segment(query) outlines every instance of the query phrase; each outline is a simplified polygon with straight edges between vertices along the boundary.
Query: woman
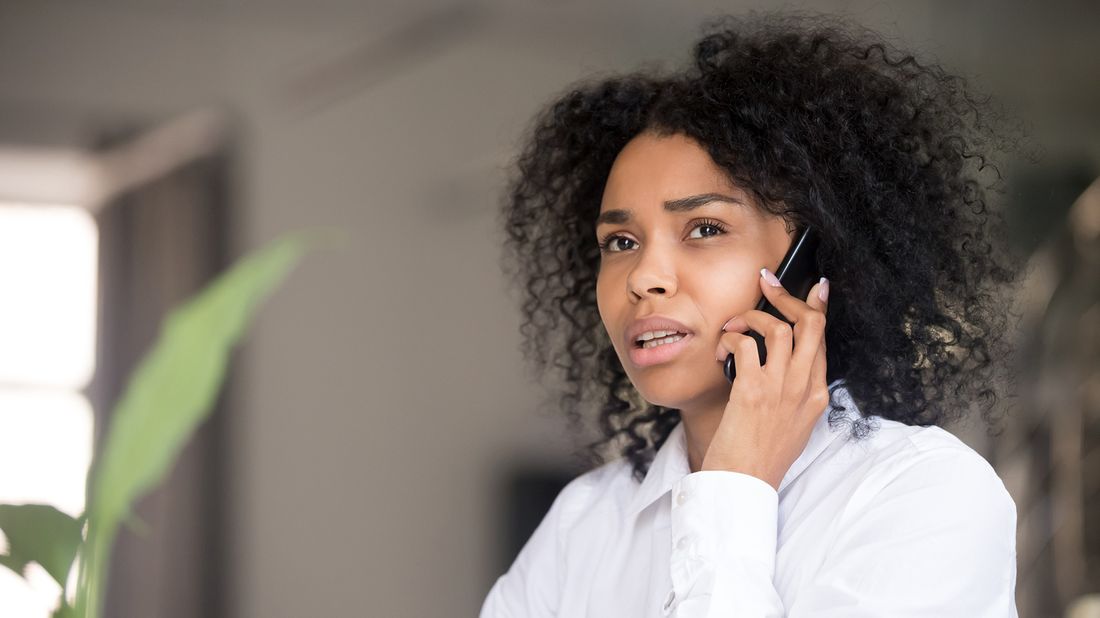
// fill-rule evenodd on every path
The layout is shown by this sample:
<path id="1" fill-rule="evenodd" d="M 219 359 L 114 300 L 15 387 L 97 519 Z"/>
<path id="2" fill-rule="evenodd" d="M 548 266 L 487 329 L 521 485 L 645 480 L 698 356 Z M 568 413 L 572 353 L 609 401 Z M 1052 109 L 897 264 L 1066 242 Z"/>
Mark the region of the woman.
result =
<path id="1" fill-rule="evenodd" d="M 597 466 L 566 485 L 507 573 L 498 579 L 482 605 L 481 617 L 808 616 L 1015 616 L 1015 505 L 993 468 L 978 454 L 940 426 L 983 402 L 982 419 L 993 424 L 997 374 L 1007 353 L 1005 291 L 1017 275 L 1017 264 L 993 246 L 1000 223 L 986 208 L 983 178 L 993 133 L 960 79 L 894 50 L 872 33 L 824 21 L 769 16 L 756 21 L 720 20 L 695 46 L 693 67 L 668 75 L 638 73 L 581 84 L 547 107 L 534 125 L 509 190 L 504 216 L 509 263 L 526 293 L 523 330 L 534 366 L 562 368 L 567 387 L 562 400 L 574 422 L 581 403 L 597 399 L 603 440 L 588 446 Z M 808 225 L 821 235 L 815 263 L 823 276 L 804 298 L 794 297 L 773 276 L 797 233 Z M 786 321 L 754 308 L 762 296 L 780 310 Z M 765 336 L 764 365 L 748 329 Z M 731 385 L 722 370 L 731 353 L 737 371 Z M 622 457 L 597 458 L 609 446 Z"/>

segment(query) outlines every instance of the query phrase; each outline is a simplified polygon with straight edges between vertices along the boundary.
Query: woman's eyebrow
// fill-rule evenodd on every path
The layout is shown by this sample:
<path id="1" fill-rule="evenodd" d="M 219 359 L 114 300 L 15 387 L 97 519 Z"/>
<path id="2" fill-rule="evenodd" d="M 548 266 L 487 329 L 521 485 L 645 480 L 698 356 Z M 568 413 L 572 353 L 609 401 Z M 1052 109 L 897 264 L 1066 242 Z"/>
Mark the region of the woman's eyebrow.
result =
<path id="1" fill-rule="evenodd" d="M 667 201 L 663 205 L 665 210 L 671 212 L 687 212 L 712 202 L 721 201 L 746 206 L 743 201 L 731 196 L 715 193 L 705 193 Z M 633 211 L 626 209 L 613 209 L 601 213 L 596 220 L 596 225 L 605 224 L 621 224 L 630 221 L 633 215 Z"/>

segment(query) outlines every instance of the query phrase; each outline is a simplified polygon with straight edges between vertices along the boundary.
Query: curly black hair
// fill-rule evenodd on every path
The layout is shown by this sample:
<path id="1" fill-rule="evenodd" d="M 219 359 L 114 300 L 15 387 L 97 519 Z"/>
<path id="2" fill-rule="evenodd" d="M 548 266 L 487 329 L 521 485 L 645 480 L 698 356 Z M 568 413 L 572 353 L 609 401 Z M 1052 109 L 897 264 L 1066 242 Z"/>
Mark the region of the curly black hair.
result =
<path id="1" fill-rule="evenodd" d="M 983 421 L 996 424 L 995 406 L 1009 381 L 996 381 L 1001 371 L 1011 371 L 1008 294 L 1021 272 L 1020 259 L 1002 245 L 1004 219 L 987 205 L 987 191 L 1001 188 L 1001 175 L 991 156 L 1005 152 L 1009 138 L 999 133 L 991 100 L 974 97 L 963 78 L 897 50 L 879 34 L 840 20 L 802 14 L 755 14 L 745 18 L 723 17 L 706 22 L 689 67 L 677 72 L 654 69 L 582 80 L 544 108 L 524 134 L 523 147 L 509 178 L 498 223 L 504 231 L 503 271 L 522 287 L 524 356 L 536 370 L 559 369 L 565 382 L 558 401 L 577 430 L 588 403 L 598 403 L 601 439 L 586 446 L 587 463 L 606 461 L 607 449 L 629 458 L 636 481 L 642 481 L 655 454 L 680 419 L 679 410 L 646 404 L 630 383 L 601 322 L 595 298 L 600 255 L 593 237 L 605 182 L 619 150 L 642 131 L 684 135 L 698 142 L 732 181 L 752 195 L 757 207 L 797 225 L 814 225 L 821 235 L 817 264 L 837 289 L 828 307 L 826 340 L 832 423 L 844 415 L 834 396 L 839 378 L 864 417 L 851 424 L 851 437 L 862 438 L 874 427 L 865 417 L 873 415 L 914 425 L 945 425 L 981 402 Z"/>

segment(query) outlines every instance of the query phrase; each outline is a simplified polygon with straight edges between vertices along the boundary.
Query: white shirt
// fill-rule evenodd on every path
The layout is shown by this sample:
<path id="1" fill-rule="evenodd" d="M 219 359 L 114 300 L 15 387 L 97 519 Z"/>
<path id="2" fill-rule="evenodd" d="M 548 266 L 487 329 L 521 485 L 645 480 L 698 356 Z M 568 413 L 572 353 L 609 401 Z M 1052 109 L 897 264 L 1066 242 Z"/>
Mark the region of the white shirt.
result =
<path id="1" fill-rule="evenodd" d="M 872 416 L 878 427 L 864 441 L 848 440 L 848 425 L 829 428 L 825 409 L 803 451 L 784 476 L 778 492 L 768 483 L 750 475 L 727 471 L 690 471 L 682 422 L 676 426 L 658 452 L 642 484 L 632 480 L 629 461 L 621 457 L 576 477 L 560 493 L 507 572 L 496 580 L 481 608 L 480 618 L 637 618 L 676 616 L 680 618 L 845 617 L 1016 618 L 1016 507 L 1000 478 L 984 458 L 946 430 L 934 426 L 920 427 Z M 860 413 L 842 384 L 834 395 L 853 419 Z"/>

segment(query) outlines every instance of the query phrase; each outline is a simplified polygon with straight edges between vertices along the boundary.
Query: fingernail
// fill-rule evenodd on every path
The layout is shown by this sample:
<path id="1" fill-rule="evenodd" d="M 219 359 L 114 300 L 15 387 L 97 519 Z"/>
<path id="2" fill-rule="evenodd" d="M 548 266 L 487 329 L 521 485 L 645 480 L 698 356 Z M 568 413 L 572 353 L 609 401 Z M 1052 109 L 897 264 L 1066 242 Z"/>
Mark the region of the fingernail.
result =
<path id="1" fill-rule="evenodd" d="M 722 330 L 729 332 L 733 327 L 737 330 L 742 330 L 743 326 L 739 320 L 739 316 L 734 316 L 736 317 L 731 318 L 723 325 Z"/>
<path id="2" fill-rule="evenodd" d="M 781 283 L 771 271 L 765 267 L 761 269 L 761 276 L 766 280 L 768 284 L 774 287 L 780 287 Z"/>
<path id="3" fill-rule="evenodd" d="M 827 278 L 821 277 L 820 281 L 820 285 L 818 294 L 821 301 L 826 302 L 828 298 L 829 292 L 829 282 Z"/>

